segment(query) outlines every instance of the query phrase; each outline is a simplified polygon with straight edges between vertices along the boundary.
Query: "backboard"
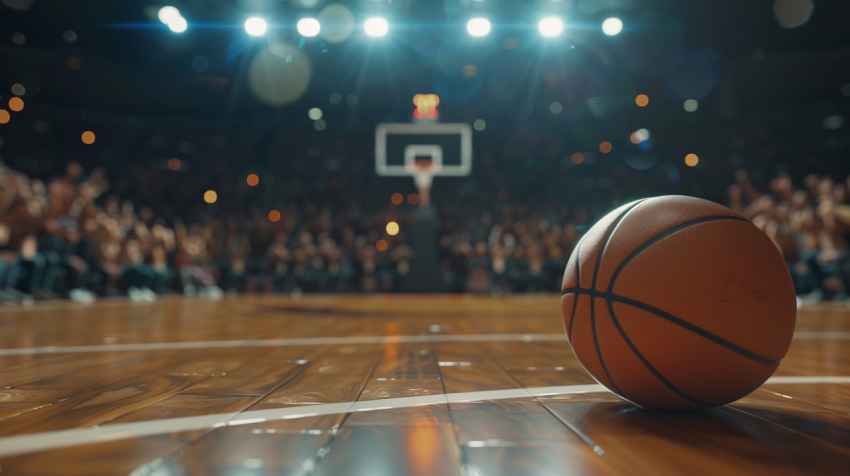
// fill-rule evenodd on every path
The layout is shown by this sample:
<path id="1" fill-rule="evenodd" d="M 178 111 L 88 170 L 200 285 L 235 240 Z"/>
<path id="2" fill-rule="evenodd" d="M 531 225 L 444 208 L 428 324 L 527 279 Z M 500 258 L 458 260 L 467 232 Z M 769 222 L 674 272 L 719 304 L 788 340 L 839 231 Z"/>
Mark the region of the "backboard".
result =
<path id="1" fill-rule="evenodd" d="M 471 127 L 464 123 L 386 123 L 377 125 L 375 150 L 376 162 L 376 174 L 383 176 L 414 176 L 418 185 L 428 187 L 433 176 L 465 176 L 471 174 L 472 164 L 472 138 Z"/>

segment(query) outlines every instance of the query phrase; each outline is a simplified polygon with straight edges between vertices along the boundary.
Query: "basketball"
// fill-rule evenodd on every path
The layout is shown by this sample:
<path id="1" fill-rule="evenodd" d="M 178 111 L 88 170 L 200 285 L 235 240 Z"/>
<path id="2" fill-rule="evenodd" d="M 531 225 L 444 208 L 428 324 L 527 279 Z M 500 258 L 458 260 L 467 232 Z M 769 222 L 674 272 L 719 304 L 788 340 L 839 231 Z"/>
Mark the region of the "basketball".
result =
<path id="1" fill-rule="evenodd" d="M 641 406 L 673 410 L 699 409 L 731 403 L 753 392 L 773 374 L 791 344 L 796 320 L 796 300 L 791 276 L 780 252 L 768 236 L 744 217 L 723 206 L 703 199 L 681 196 L 664 196 L 640 200 L 621 206 L 597 222 L 578 243 L 568 262 L 562 284 L 561 310 L 567 337 L 578 360 L 594 379 L 614 393 Z"/>

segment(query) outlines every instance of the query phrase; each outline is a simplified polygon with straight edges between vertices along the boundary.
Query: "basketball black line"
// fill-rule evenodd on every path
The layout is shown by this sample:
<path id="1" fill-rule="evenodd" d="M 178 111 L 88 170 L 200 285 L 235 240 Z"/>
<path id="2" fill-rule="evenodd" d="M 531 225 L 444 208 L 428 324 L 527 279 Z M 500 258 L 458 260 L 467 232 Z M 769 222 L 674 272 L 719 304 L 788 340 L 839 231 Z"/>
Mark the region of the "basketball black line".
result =
<path id="1" fill-rule="evenodd" d="M 578 288 L 580 285 L 580 265 L 579 267 L 581 239 L 577 244 L 575 253 L 576 255 L 575 266 L 576 264 L 576 284 Z M 579 295 L 576 295 L 574 299 L 574 304 L 571 315 L 570 319 L 568 335 L 568 341 L 572 347 L 571 339 L 573 323 L 577 307 Z"/>
<path id="2" fill-rule="evenodd" d="M 689 221 L 665 231 L 647 241 L 636 249 L 622 261 L 613 274 L 609 282 L 608 292 L 612 294 L 614 284 L 618 276 L 624 267 L 633 259 L 648 248 L 662 239 L 675 233 L 682 230 L 701 223 L 720 220 L 737 220 L 752 223 L 743 218 L 732 216 L 710 216 Z"/>
<path id="3" fill-rule="evenodd" d="M 618 302 L 632 306 L 646 311 L 680 326 L 745 357 L 763 364 L 777 366 L 781 363 L 781 360 L 773 360 L 754 353 L 732 343 L 693 324 L 664 311 L 647 304 L 622 296 L 606 292 L 598 292 L 594 293 L 582 288 L 568 288 L 563 291 L 563 294 L 576 293 L 576 300 L 580 294 L 587 294 L 592 297 L 600 297 L 609 301 Z"/>
<path id="4" fill-rule="evenodd" d="M 675 386 L 670 382 L 657 370 L 653 367 L 637 348 L 635 344 L 630 340 L 617 319 L 614 310 L 612 300 L 606 300 L 611 318 L 617 330 L 621 336 L 634 353 L 645 366 L 649 370 L 664 384 L 671 390 L 683 398 L 693 403 L 706 407 L 711 405 L 701 402 L 689 396 Z M 624 397 L 628 398 L 624 393 Z"/>
<path id="5" fill-rule="evenodd" d="M 596 290 L 596 286 L 599 268 L 601 263 L 602 256 L 611 238 L 619 225 L 632 210 L 646 199 L 642 199 L 637 201 L 620 215 L 608 231 L 598 253 L 592 279 L 591 289 Z M 580 287 L 580 282 L 576 284 Z"/>
<path id="6" fill-rule="evenodd" d="M 603 242 L 598 251 L 591 284 L 591 289 L 595 290 L 601 258 L 610 239 L 619 224 L 631 210 L 632 210 L 646 199 L 635 202 L 620 214 L 605 235 Z M 590 318 L 593 338 L 598 357 L 604 372 L 614 388 L 618 393 L 622 393 L 614 381 L 606 365 L 600 349 L 598 338 L 595 315 L 595 299 L 591 296 L 590 309 Z M 577 294 L 576 300 L 579 298 Z M 580 288 L 580 281 L 578 285 Z"/>

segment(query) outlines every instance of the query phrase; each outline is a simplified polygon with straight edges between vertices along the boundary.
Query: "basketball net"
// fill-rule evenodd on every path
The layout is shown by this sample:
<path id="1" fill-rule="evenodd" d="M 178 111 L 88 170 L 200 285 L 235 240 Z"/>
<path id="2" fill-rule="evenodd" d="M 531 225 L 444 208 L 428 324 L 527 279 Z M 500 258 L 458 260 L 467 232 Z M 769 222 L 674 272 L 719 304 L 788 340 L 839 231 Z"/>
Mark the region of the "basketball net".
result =
<path id="1" fill-rule="evenodd" d="M 429 160 L 415 160 L 411 163 L 406 164 L 406 169 L 414 178 L 415 183 L 419 191 L 419 206 L 420 210 L 425 211 L 429 210 L 430 206 L 430 189 L 433 182 L 433 178 L 439 171 L 442 165 L 439 161 Z"/>

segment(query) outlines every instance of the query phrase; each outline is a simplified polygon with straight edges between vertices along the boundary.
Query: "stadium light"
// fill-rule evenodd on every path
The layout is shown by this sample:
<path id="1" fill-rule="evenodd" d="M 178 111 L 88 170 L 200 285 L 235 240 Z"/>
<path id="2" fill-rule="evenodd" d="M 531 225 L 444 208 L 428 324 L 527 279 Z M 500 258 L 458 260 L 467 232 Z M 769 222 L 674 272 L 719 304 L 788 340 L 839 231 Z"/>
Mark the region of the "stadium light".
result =
<path id="1" fill-rule="evenodd" d="M 564 28 L 563 22 L 560 18 L 554 17 L 546 17 L 539 22 L 538 27 L 541 34 L 545 37 L 555 37 L 561 34 Z"/>
<path id="2" fill-rule="evenodd" d="M 299 20 L 297 24 L 297 30 L 302 36 L 307 37 L 314 37 L 318 35 L 320 31 L 320 24 L 318 20 L 314 18 L 304 18 Z"/>
<path id="3" fill-rule="evenodd" d="M 602 24 L 602 32 L 609 36 L 613 36 L 618 34 L 622 31 L 623 25 L 622 21 L 619 18 L 613 17 L 605 20 Z"/>
<path id="4" fill-rule="evenodd" d="M 257 17 L 254 17 L 247 19 L 244 25 L 246 31 L 249 35 L 257 37 L 261 36 L 265 34 L 267 30 L 267 24 L 265 20 L 261 18 Z"/>
<path id="5" fill-rule="evenodd" d="M 467 24 L 467 30 L 470 35 L 476 37 L 481 37 L 486 36 L 490 31 L 491 25 L 488 19 L 482 18 L 474 18 L 469 20 Z"/>
<path id="6" fill-rule="evenodd" d="M 364 27 L 366 34 L 373 37 L 378 37 L 386 35 L 388 31 L 388 22 L 384 18 L 376 17 L 372 17 L 365 21 Z"/>

